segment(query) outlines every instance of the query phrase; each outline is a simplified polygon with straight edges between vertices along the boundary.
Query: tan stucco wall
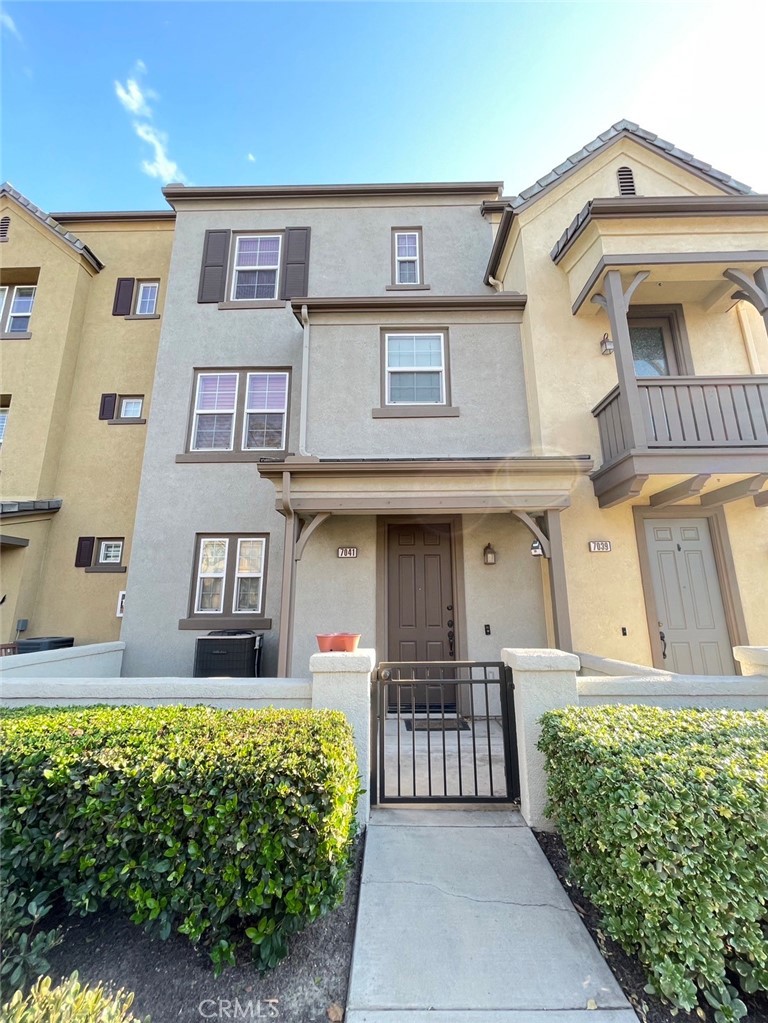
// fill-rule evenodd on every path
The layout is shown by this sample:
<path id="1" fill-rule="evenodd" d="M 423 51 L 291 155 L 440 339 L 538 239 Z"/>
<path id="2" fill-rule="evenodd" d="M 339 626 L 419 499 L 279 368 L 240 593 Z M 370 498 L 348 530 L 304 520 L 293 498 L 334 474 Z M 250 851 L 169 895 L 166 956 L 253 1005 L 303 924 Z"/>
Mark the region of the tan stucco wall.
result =
<path id="1" fill-rule="evenodd" d="M 173 221 L 67 224 L 67 229 L 84 242 L 106 266 L 98 273 L 85 267 L 84 260 L 13 202 L 8 202 L 12 238 L 0 254 L 4 266 L 9 264 L 5 249 L 18 266 L 41 267 L 31 325 L 32 339 L 2 343 L 2 392 L 13 394 L 6 441 L 3 446 L 3 498 L 62 498 L 62 509 L 52 517 L 45 555 L 34 539 L 27 550 L 23 578 L 15 585 L 17 616 L 30 617 L 29 635 L 74 635 L 77 644 L 119 639 L 121 620 L 115 615 L 119 590 L 126 589 L 128 573 L 88 573 L 74 564 L 78 536 L 125 537 L 123 565 L 128 564 L 144 446 L 146 425 L 113 425 L 98 419 L 101 394 L 144 395 L 143 419 L 148 417 L 161 319 L 131 320 L 111 315 L 117 277 L 161 280 L 157 312 L 162 311 L 173 233 Z"/>
<path id="2" fill-rule="evenodd" d="M 5 600 L 0 607 L 0 643 L 13 642 L 16 638 L 16 623 L 18 619 L 28 618 L 31 626 L 25 635 L 35 635 L 32 628 L 51 523 L 51 518 L 16 518 L 3 521 L 2 532 L 11 536 L 30 540 L 27 547 L 0 547 L 0 596 L 5 596 Z"/>

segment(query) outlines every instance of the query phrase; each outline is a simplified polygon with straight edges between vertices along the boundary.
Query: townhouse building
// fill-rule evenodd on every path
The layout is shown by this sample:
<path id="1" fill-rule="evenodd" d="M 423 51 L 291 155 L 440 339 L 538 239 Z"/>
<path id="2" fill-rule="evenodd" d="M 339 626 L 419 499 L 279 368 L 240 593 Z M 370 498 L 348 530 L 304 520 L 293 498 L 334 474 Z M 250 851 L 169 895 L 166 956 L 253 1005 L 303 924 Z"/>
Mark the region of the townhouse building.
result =
<path id="1" fill-rule="evenodd" d="M 0 518 L 0 640 L 7 644 L 19 637 L 71 636 L 77 644 L 119 639 L 134 520 L 173 231 L 173 211 L 146 213 L 45 213 L 7 183 L 0 187 Z M 17 631 L 19 621 L 28 623 L 24 632 Z"/>

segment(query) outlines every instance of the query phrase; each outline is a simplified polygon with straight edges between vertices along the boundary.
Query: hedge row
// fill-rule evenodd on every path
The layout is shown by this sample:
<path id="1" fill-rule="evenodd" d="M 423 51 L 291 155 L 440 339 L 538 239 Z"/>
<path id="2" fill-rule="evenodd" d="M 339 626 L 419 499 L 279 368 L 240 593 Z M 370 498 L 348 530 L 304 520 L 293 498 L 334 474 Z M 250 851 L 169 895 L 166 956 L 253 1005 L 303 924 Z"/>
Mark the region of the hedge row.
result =
<path id="1" fill-rule="evenodd" d="M 768 989 L 768 711 L 666 710 L 644 706 L 603 706 L 556 711 L 544 715 L 540 747 L 547 757 L 549 810 L 564 841 L 577 882 L 603 913 L 606 928 L 626 950 L 637 954 L 650 972 L 651 989 L 688 1010 L 696 1004 L 699 991 L 719 1011 L 719 1020 L 739 1019 L 747 1012 L 734 985 L 749 993 Z"/>
<path id="2" fill-rule="evenodd" d="M 235 962 L 235 946 L 244 933 L 254 945 L 253 956 L 265 968 L 286 954 L 286 937 L 334 905 L 343 893 L 359 786 L 352 732 L 342 713 L 328 711 L 294 710 L 222 710 L 202 707 L 100 707 L 53 710 L 27 708 L 2 714 L 0 817 L 2 864 L 10 887 L 61 895 L 74 913 L 86 914 L 108 905 L 128 911 L 135 923 L 152 925 L 165 939 L 174 929 L 207 946 L 217 971 Z"/>

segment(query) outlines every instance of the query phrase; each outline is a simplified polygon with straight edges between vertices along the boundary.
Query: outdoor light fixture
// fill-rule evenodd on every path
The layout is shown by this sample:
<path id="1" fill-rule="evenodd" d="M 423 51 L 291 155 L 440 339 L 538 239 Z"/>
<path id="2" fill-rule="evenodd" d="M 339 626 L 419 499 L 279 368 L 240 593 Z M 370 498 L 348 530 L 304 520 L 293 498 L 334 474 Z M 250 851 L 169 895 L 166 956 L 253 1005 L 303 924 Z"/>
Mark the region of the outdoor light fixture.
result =
<path id="1" fill-rule="evenodd" d="M 483 560 L 486 565 L 496 565 L 496 551 L 489 542 L 483 550 Z"/>
<path id="2" fill-rule="evenodd" d="M 601 353 L 606 356 L 614 354 L 614 344 L 606 331 L 603 336 L 600 342 Z"/>
<path id="3" fill-rule="evenodd" d="M 530 551 L 531 555 L 535 557 L 539 557 L 543 556 L 543 551 L 541 543 L 538 539 L 534 539 L 531 545 Z"/>

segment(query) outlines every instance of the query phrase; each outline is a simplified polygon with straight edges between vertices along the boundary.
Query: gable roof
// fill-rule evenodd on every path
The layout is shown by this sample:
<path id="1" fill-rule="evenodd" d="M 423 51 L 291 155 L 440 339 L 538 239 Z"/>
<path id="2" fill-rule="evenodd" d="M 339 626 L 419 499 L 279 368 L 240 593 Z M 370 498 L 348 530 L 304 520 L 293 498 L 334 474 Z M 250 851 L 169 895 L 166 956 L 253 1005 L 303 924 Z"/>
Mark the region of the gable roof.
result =
<path id="1" fill-rule="evenodd" d="M 51 216 L 34 204 L 8 182 L 3 182 L 0 186 L 0 197 L 8 196 L 25 209 L 42 224 L 56 234 L 68 245 L 87 260 L 98 272 L 105 266 L 102 262 L 88 246 L 73 234 L 67 231 Z"/>
<path id="2" fill-rule="evenodd" d="M 509 234 L 515 214 L 537 200 L 540 195 L 554 186 L 583 164 L 621 138 L 629 138 L 674 162 L 732 195 L 756 195 L 751 187 L 716 169 L 666 140 L 628 120 L 624 119 L 617 122 L 530 186 L 514 196 L 503 196 L 498 200 L 482 203 L 483 212 L 502 212 L 502 217 L 495 238 L 484 279 L 487 284 L 490 276 L 494 275 Z"/>

